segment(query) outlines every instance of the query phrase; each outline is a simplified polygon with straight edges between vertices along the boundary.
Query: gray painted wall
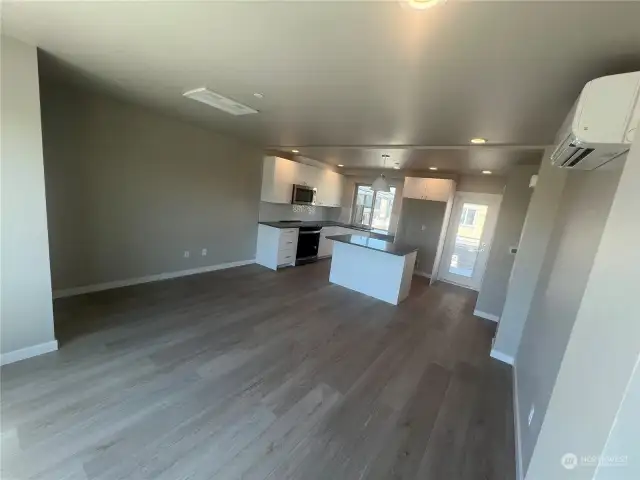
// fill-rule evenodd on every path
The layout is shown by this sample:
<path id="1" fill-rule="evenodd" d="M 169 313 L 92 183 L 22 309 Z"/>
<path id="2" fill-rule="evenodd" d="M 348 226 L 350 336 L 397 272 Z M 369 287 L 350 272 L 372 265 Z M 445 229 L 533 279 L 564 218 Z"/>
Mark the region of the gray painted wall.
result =
<path id="1" fill-rule="evenodd" d="M 459 191 L 479 193 L 502 194 L 505 186 L 506 177 L 493 175 L 460 175 L 456 188 Z"/>
<path id="2" fill-rule="evenodd" d="M 603 452 L 616 415 L 624 404 L 624 396 L 640 356 L 640 323 L 638 319 L 638 279 L 640 275 L 640 250 L 636 247 L 640 235 L 640 224 L 637 220 L 637 206 L 640 201 L 638 182 L 640 175 L 640 137 L 636 141 L 628 155 L 596 253 L 577 314 L 544 418 L 527 474 L 527 479 L 564 478 L 566 472 L 556 460 L 569 451 L 579 455 L 599 455 Z M 521 369 L 530 369 L 536 378 L 545 373 L 543 356 L 548 352 L 547 341 L 551 338 L 547 335 L 529 339 L 538 346 L 539 354 L 526 363 L 519 353 L 516 364 L 519 384 Z M 571 472 L 571 479 L 592 480 L 596 466 L 581 466 Z M 621 454 L 627 454 L 638 462 L 637 430 L 634 440 L 623 445 Z M 603 195 L 592 189 L 583 193 L 585 197 Z M 552 316 L 557 322 L 562 323 L 563 310 Z M 606 172 L 590 172 L 594 179 Z M 579 231 L 580 237 L 593 230 Z M 553 335 L 554 330 L 539 330 Z M 625 478 L 636 478 L 628 474 Z"/>
<path id="3" fill-rule="evenodd" d="M 514 261 L 502 314 L 495 339 L 493 349 L 511 358 L 515 358 L 540 272 L 556 217 L 557 210 L 566 180 L 567 171 L 553 167 L 550 163 L 549 157 L 553 149 L 549 148 L 545 152 L 539 172 L 538 183 L 532 195 L 522 231 L 518 252 Z"/>
<path id="4" fill-rule="evenodd" d="M 294 211 L 293 205 L 277 204 L 265 202 L 260 202 L 259 219 L 261 221 L 296 220 L 310 221 L 319 220 L 332 220 L 336 221 L 339 219 L 342 209 L 338 207 L 311 207 L 311 214 L 306 206 L 301 213 Z"/>
<path id="5" fill-rule="evenodd" d="M 54 290 L 96 284 L 255 258 L 262 155 L 260 150 L 206 130 L 115 99 L 43 79 L 42 84 L 42 110 L 44 153 L 53 282 Z M 184 250 L 190 250 L 190 258 L 183 258 Z M 203 248 L 208 249 L 208 256 L 200 255 Z"/>
<path id="6" fill-rule="evenodd" d="M 531 176 L 537 173 L 539 166 L 520 166 L 512 168 L 507 177 L 498 219 L 494 233 L 490 254 L 475 308 L 480 311 L 500 317 L 503 309 L 510 276 L 515 258 L 515 254 L 510 253 L 510 247 L 518 245 L 527 211 L 533 191 L 529 186 Z"/>
<path id="7" fill-rule="evenodd" d="M 434 262 L 446 207 L 446 202 L 441 202 L 404 198 L 402 205 L 402 211 L 396 237 L 397 241 L 418 247 L 416 270 L 430 275 Z"/>
<path id="8" fill-rule="evenodd" d="M 45 193 L 42 146 L 37 56 L 35 48 L 2 35 L 0 39 L 1 126 L 0 131 L 1 199 L 1 283 L 0 322 L 2 329 L 0 348 L 2 354 L 53 341 L 54 337 Z"/>
<path id="9" fill-rule="evenodd" d="M 531 405 L 535 405 L 536 413 L 532 424 L 522 430 L 521 443 L 523 465 L 525 472 L 532 454 L 580 304 L 620 176 L 620 171 L 604 172 L 570 171 L 568 175 L 532 301 L 516 360 L 518 379 L 518 413 L 521 425 L 526 426 Z"/>

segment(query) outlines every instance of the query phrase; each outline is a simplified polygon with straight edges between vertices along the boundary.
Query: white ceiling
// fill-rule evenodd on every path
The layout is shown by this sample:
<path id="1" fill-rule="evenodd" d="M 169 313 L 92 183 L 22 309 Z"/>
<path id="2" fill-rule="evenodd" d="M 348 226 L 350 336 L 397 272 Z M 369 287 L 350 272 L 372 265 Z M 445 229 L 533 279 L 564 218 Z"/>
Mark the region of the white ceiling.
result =
<path id="1" fill-rule="evenodd" d="M 399 1 L 375 2 L 213 2 L 3 2 L 2 31 L 45 50 L 41 67 L 45 75 L 69 77 L 125 98 L 195 121 L 264 146 L 301 150 L 301 154 L 331 163 L 352 166 L 379 166 L 382 151 L 390 147 L 403 168 L 425 168 L 432 165 L 451 171 L 474 171 L 485 168 L 502 169 L 540 157 L 540 151 L 512 147 L 548 145 L 580 90 L 588 80 L 606 74 L 640 69 L 640 2 L 465 2 L 452 0 L 446 4 L 423 12 L 403 7 Z M 259 110 L 259 115 L 235 117 L 181 97 L 183 90 L 204 86 Z M 450 147 L 468 145 L 469 138 L 480 136 L 511 148 L 459 150 Z M 265 94 L 263 99 L 254 98 L 253 92 Z"/>

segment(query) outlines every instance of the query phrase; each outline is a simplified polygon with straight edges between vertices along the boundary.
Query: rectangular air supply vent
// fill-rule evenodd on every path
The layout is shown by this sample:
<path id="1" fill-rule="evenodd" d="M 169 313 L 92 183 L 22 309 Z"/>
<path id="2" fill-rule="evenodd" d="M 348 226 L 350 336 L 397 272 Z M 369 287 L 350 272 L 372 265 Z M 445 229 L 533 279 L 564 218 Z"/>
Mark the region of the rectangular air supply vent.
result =
<path id="1" fill-rule="evenodd" d="M 258 111 L 207 89 L 202 87 L 185 92 L 182 96 L 198 101 L 236 116 L 252 114 L 258 113 Z"/>

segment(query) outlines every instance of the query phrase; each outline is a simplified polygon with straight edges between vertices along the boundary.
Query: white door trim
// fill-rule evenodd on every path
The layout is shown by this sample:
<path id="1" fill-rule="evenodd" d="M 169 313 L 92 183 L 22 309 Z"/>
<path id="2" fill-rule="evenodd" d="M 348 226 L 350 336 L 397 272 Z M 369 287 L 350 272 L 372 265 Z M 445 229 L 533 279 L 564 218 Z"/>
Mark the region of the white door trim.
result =
<path id="1" fill-rule="evenodd" d="M 503 196 L 500 194 L 478 193 L 472 192 L 456 192 L 450 217 L 441 261 L 437 274 L 437 278 L 442 281 L 479 291 L 486 268 L 486 264 L 489 258 L 495 230 Z M 494 221 L 490 221 L 485 227 L 482 233 L 482 239 L 488 239 L 484 258 L 484 262 L 480 267 L 482 272 L 480 278 L 476 279 L 472 282 L 463 282 L 455 281 L 458 279 L 447 278 L 449 261 L 450 256 L 452 253 L 454 240 L 457 233 L 459 220 L 458 209 L 464 202 L 486 204 L 495 211 L 492 215 L 494 215 Z"/>

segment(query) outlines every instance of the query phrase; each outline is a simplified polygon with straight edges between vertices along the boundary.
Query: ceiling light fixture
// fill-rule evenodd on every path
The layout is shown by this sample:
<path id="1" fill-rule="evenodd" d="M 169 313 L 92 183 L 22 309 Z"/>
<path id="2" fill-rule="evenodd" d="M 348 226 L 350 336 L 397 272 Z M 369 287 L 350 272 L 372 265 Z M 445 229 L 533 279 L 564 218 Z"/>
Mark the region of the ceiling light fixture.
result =
<path id="1" fill-rule="evenodd" d="M 434 6 L 440 3 L 446 2 L 446 0 L 405 0 L 408 4 L 411 7 L 418 10 L 424 10 Z"/>
<path id="2" fill-rule="evenodd" d="M 483 144 L 487 142 L 487 140 L 483 138 L 473 138 L 470 140 L 472 144 Z"/>
<path id="3" fill-rule="evenodd" d="M 300 152 L 298 151 L 300 150 L 295 149 L 291 150 L 292 152 L 292 153 L 296 154 Z"/>
<path id="4" fill-rule="evenodd" d="M 436 167 L 429 167 L 429 170 L 436 171 L 439 169 Z"/>
<path id="5" fill-rule="evenodd" d="M 488 175 L 492 174 L 492 171 L 488 170 L 484 170 L 483 169 L 482 174 Z"/>
<path id="6" fill-rule="evenodd" d="M 383 173 L 377 178 L 375 179 L 371 186 L 374 191 L 390 192 L 390 187 Z M 386 168 L 386 161 L 390 156 L 386 154 L 382 155 L 383 161 L 383 168 Z"/>
<path id="7" fill-rule="evenodd" d="M 214 92 L 204 87 L 200 87 L 183 93 L 183 96 L 208 105 L 236 116 L 251 114 L 257 114 L 259 111 Z"/>
<path id="8" fill-rule="evenodd" d="M 261 99 L 265 96 L 261 93 L 256 92 L 256 93 L 253 94 L 253 96 L 259 99 Z"/>
<path id="9" fill-rule="evenodd" d="M 336 166 L 340 167 L 344 167 L 344 165 L 343 164 L 339 164 Z"/>

